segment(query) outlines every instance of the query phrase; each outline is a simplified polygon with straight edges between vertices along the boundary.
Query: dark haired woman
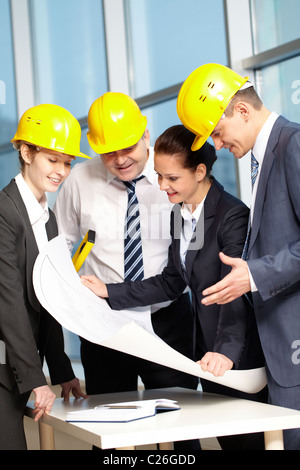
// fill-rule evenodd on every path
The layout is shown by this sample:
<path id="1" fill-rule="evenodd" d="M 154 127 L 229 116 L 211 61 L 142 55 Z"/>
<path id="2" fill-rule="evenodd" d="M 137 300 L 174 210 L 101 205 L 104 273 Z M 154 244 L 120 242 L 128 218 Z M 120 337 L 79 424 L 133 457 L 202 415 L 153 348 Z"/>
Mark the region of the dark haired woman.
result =
<path id="1" fill-rule="evenodd" d="M 219 251 L 234 257 L 241 256 L 246 235 L 248 220 L 248 209 L 240 200 L 225 192 L 223 187 L 209 174 L 216 159 L 215 148 L 206 142 L 200 150 L 194 152 L 190 150 L 195 136 L 180 124 L 166 130 L 155 142 L 155 166 L 161 190 L 166 191 L 170 200 L 174 205 L 171 217 L 171 232 L 172 240 L 169 250 L 168 264 L 161 274 L 142 281 L 106 285 L 94 276 L 82 276 L 82 282 L 100 297 L 108 297 L 111 307 L 116 310 L 149 304 L 176 298 L 188 285 L 191 291 L 195 320 L 196 353 L 203 370 L 220 376 L 230 369 L 247 369 L 263 366 L 264 362 L 252 309 L 246 299 L 241 297 L 226 305 L 213 305 L 207 308 L 201 304 L 203 290 L 224 277 L 228 272 L 228 267 L 219 260 Z M 223 448 L 248 449 L 263 448 L 262 434 L 218 439 Z M 201 384 L 204 391 L 245 398 L 266 401 L 266 390 L 258 394 L 248 395 L 201 379 Z"/>

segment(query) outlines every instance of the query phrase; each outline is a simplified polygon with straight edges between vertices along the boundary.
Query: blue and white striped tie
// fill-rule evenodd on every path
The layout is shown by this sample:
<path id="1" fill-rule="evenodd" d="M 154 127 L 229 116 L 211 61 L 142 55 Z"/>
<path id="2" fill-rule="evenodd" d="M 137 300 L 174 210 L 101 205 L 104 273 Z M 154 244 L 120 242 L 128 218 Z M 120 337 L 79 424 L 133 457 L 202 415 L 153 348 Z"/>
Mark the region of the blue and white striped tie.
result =
<path id="1" fill-rule="evenodd" d="M 133 281 L 138 280 L 142 280 L 144 276 L 142 246 L 140 222 L 140 216 L 138 200 L 135 192 L 136 180 L 130 181 L 123 181 L 126 187 L 128 195 L 128 204 L 125 222 L 124 245 L 124 280 L 129 280 Z"/>
<path id="2" fill-rule="evenodd" d="M 252 191 L 258 174 L 258 168 L 259 164 L 252 152 L 251 154 L 251 173 Z M 249 217 L 247 233 L 245 242 L 243 250 L 242 257 L 243 260 L 247 260 L 248 256 L 248 252 L 250 239 L 251 227 L 251 213 L 249 213 Z"/>
<path id="3" fill-rule="evenodd" d="M 258 174 L 258 166 L 259 166 L 258 162 L 254 156 L 252 152 L 251 155 L 251 173 L 252 189 L 254 185 Z"/>

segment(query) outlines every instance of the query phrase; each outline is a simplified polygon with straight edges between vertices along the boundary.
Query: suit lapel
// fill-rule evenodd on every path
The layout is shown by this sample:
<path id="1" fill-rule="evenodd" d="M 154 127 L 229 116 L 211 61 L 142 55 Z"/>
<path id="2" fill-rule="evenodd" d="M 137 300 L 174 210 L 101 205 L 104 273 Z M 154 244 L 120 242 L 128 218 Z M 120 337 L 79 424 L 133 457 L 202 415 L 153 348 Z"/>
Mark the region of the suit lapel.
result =
<path id="1" fill-rule="evenodd" d="M 196 242 L 193 247 L 193 242 L 190 243 L 186 256 L 186 276 L 190 280 L 194 261 L 197 255 L 202 247 L 204 243 L 205 236 L 211 225 L 213 223 L 216 209 L 216 207 L 223 192 L 223 186 L 218 183 L 214 178 L 213 182 L 204 202 L 204 207 L 201 215 L 198 221 L 195 232 L 197 244 Z"/>
<path id="2" fill-rule="evenodd" d="M 29 300 L 31 304 L 35 309 L 39 311 L 40 305 L 36 298 L 33 288 L 31 288 L 32 284 L 32 273 L 34 264 L 39 252 L 27 211 L 22 198 L 16 184 L 13 179 L 8 186 L 4 190 L 9 196 L 14 203 L 17 210 L 20 216 L 23 221 L 25 229 L 26 248 L 26 266 L 27 290 Z"/>
<path id="3" fill-rule="evenodd" d="M 280 116 L 276 121 L 271 132 L 268 143 L 265 153 L 260 174 L 254 208 L 249 249 L 250 251 L 256 239 L 259 230 L 262 214 L 262 209 L 264 204 L 265 196 L 267 185 L 268 178 L 275 158 L 274 154 L 274 150 L 278 143 L 278 139 L 282 128 L 287 121 L 286 119 Z"/>
<path id="4" fill-rule="evenodd" d="M 49 219 L 47 223 L 46 224 L 46 229 L 48 240 L 50 240 L 54 238 L 58 235 L 58 231 L 55 217 L 53 213 L 49 207 Z"/>
<path id="5" fill-rule="evenodd" d="M 175 204 L 172 209 L 172 248 L 174 261 L 177 268 L 182 269 L 181 265 L 180 252 L 180 241 L 181 233 L 183 225 L 183 220 L 181 214 L 181 204 Z"/>

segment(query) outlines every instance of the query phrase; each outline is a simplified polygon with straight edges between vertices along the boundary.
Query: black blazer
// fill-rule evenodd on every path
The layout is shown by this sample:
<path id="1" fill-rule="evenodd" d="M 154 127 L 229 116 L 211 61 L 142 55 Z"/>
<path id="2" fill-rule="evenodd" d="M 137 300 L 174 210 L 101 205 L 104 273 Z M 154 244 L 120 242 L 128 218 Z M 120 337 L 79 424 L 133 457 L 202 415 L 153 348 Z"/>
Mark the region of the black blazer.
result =
<path id="1" fill-rule="evenodd" d="M 14 180 L 0 192 L 0 241 L 0 340 L 4 342 L 6 350 L 6 363 L 0 365 L 0 384 L 10 389 L 17 383 L 20 394 L 47 383 L 42 370 L 42 363 L 45 356 L 48 365 L 52 384 L 73 380 L 74 376 L 70 362 L 64 351 L 64 345 L 62 328 L 41 306 L 35 294 L 32 282 L 32 274 L 34 263 L 38 254 L 38 248 L 26 209 L 16 184 Z M 49 240 L 57 235 L 57 227 L 54 214 L 50 210 L 50 217 L 46 227 Z"/>
<path id="2" fill-rule="evenodd" d="M 219 255 L 220 250 L 231 257 L 241 257 L 247 230 L 249 209 L 240 200 L 225 192 L 223 187 L 213 178 L 212 184 L 204 203 L 204 229 L 200 228 L 203 221 L 199 220 L 196 229 L 196 237 L 204 238 L 203 247 L 195 250 L 189 247 L 186 258 L 186 272 L 182 267 L 180 257 L 180 237 L 176 230 L 179 215 L 182 224 L 180 212 L 181 205 L 175 205 L 171 215 L 171 231 L 172 241 L 169 248 L 168 264 L 160 275 L 155 276 L 143 281 L 107 285 L 110 305 L 114 309 L 128 308 L 176 298 L 188 285 L 191 289 L 196 327 L 196 345 L 199 357 L 208 351 L 218 352 L 230 358 L 234 363 L 236 368 L 244 369 L 262 366 L 264 362 L 258 337 L 252 309 L 248 301 L 243 297 L 223 306 L 216 305 L 208 306 L 201 305 L 202 292 L 205 288 L 214 284 L 226 275 L 232 269 L 220 262 Z"/>

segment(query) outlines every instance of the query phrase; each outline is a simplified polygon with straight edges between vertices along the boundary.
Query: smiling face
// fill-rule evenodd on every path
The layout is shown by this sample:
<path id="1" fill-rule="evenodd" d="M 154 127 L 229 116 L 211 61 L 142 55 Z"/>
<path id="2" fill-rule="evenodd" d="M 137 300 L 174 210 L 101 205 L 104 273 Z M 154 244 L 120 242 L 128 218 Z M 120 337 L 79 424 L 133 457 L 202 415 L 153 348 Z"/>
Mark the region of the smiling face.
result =
<path id="1" fill-rule="evenodd" d="M 45 149 L 41 149 L 37 151 L 29 149 L 29 147 L 24 143 L 21 147 L 21 154 L 25 164 L 22 172 L 24 179 L 37 199 L 40 200 L 45 192 L 55 192 L 70 173 L 71 167 L 71 163 L 74 157 L 50 150 Z"/>
<path id="2" fill-rule="evenodd" d="M 134 146 L 101 155 L 102 161 L 109 172 L 123 181 L 130 181 L 136 178 L 143 170 L 148 159 L 150 142 L 150 136 L 148 131 L 146 130 L 144 135 Z"/>
<path id="3" fill-rule="evenodd" d="M 201 202 L 204 196 L 204 185 L 206 188 L 206 168 L 204 164 L 198 165 L 196 171 L 192 169 L 183 167 L 181 157 L 179 154 L 171 155 L 163 153 L 155 153 L 155 170 L 158 176 L 158 181 L 161 190 L 166 192 L 170 202 L 174 204 L 183 202 L 192 206 L 193 207 Z"/>

